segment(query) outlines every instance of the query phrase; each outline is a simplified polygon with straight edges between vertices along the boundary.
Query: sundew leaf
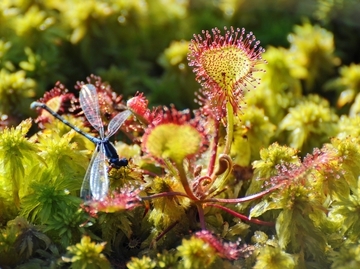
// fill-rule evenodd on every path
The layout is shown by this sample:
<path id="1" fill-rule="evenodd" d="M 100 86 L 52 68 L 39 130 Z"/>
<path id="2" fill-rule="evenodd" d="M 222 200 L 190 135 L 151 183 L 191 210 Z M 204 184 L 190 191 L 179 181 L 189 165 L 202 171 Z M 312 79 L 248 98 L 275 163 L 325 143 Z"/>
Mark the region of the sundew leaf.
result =
<path id="1" fill-rule="evenodd" d="M 182 163 L 183 159 L 190 156 L 195 154 L 199 151 L 201 143 L 201 136 L 197 130 L 193 127 L 189 125 L 181 125 L 170 123 L 157 125 L 151 132 L 148 137 L 146 141 L 146 147 L 149 153 L 150 153 L 156 157 L 163 159 L 169 158 L 177 163 Z"/>

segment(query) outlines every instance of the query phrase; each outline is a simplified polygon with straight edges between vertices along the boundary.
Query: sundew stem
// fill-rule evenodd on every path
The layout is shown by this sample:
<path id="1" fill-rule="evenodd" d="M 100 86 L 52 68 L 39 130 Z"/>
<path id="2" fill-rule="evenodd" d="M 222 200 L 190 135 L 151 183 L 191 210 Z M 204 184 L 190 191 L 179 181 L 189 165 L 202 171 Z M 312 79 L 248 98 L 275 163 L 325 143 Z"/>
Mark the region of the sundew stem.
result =
<path id="1" fill-rule="evenodd" d="M 156 194 L 153 195 L 140 197 L 141 199 L 141 200 L 145 201 L 153 199 L 165 197 L 178 196 L 188 197 L 189 196 L 185 193 L 177 192 L 164 192 Z"/>
<path id="2" fill-rule="evenodd" d="M 175 167 L 171 161 L 169 159 L 165 158 L 163 160 L 165 163 L 167 168 L 172 175 L 176 175 L 178 174 L 177 167 Z"/>
<path id="3" fill-rule="evenodd" d="M 205 217 L 204 213 L 203 206 L 202 204 L 196 204 L 198 212 L 199 219 L 200 223 L 201 229 L 204 230 L 206 229 L 205 222 Z"/>
<path id="4" fill-rule="evenodd" d="M 260 225 L 268 226 L 273 227 L 275 224 L 276 223 L 264 221 L 257 219 L 250 218 L 233 210 L 221 205 L 217 204 L 215 204 L 205 203 L 204 206 L 211 207 L 213 207 L 221 209 L 226 212 L 234 216 L 243 220 L 247 221 Z"/>
<path id="5" fill-rule="evenodd" d="M 278 189 L 284 185 L 286 183 L 282 182 L 264 191 L 250 195 L 240 198 L 233 198 L 235 199 L 228 198 L 224 199 L 218 198 L 211 198 L 203 200 L 202 202 L 224 203 L 234 204 L 248 202 L 257 199 L 261 198 L 266 195 Z"/>
<path id="6" fill-rule="evenodd" d="M 211 177 L 214 171 L 216 159 L 217 153 L 218 144 L 219 140 L 219 129 L 220 121 L 215 120 L 214 122 L 215 126 L 214 128 L 215 130 L 214 134 L 215 132 L 214 138 L 212 144 L 212 148 L 211 155 L 208 167 L 208 176 Z"/>
<path id="7" fill-rule="evenodd" d="M 182 163 L 183 162 L 179 163 L 176 162 L 175 165 L 178 171 L 180 180 L 183 187 L 186 193 L 190 199 L 194 201 L 198 201 L 199 200 L 194 194 L 189 184 L 188 180 L 186 176 L 185 170 Z"/>
<path id="8" fill-rule="evenodd" d="M 233 129 L 234 123 L 234 115 L 233 108 L 230 102 L 226 102 L 227 118 L 226 137 L 226 142 L 223 154 L 229 155 L 230 154 L 231 144 L 232 144 L 234 128 Z"/>

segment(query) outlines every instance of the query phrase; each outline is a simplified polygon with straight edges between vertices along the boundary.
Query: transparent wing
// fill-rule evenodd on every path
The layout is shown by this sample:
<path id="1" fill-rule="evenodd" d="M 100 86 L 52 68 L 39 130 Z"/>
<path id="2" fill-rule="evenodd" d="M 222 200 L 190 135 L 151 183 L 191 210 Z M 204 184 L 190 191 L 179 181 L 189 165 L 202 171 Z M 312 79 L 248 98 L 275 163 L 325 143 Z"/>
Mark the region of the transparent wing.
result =
<path id="1" fill-rule="evenodd" d="M 109 122 L 107 130 L 107 138 L 108 138 L 115 134 L 122 125 L 131 114 L 132 113 L 128 110 L 126 110 L 124 111 L 119 113 Z"/>
<path id="2" fill-rule="evenodd" d="M 90 188 L 90 178 L 92 166 L 99 152 L 98 150 L 99 148 L 98 144 L 93 154 L 89 164 L 84 178 L 83 181 L 80 192 L 80 196 L 83 200 L 87 201 L 92 199 L 92 194 Z"/>
<path id="3" fill-rule="evenodd" d="M 95 200 L 101 200 L 107 195 L 109 187 L 109 181 L 107 171 L 107 163 L 105 154 L 105 150 L 103 144 L 100 144 L 100 149 L 91 167 L 90 176 L 90 188 L 92 195 Z"/>
<path id="4" fill-rule="evenodd" d="M 102 200 L 107 194 L 109 186 L 109 181 L 107 171 L 107 165 L 105 153 L 103 144 L 100 144 L 96 149 L 93 155 L 86 173 L 83 182 L 81 189 L 81 198 L 87 201 L 93 199 L 98 200 Z"/>
<path id="5" fill-rule="evenodd" d="M 82 108 L 87 119 L 90 123 L 99 133 L 101 138 L 104 138 L 104 129 L 100 114 L 99 102 L 98 101 L 97 92 L 95 86 L 91 84 L 87 84 L 82 86 L 79 97 L 80 104 Z"/>

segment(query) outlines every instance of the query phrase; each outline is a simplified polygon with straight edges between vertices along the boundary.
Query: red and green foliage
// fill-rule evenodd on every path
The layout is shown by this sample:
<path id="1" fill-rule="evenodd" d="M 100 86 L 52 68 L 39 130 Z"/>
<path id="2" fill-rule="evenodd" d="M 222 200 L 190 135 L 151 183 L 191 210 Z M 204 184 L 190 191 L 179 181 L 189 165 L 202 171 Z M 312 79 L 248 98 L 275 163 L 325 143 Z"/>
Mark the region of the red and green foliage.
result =
<path id="1" fill-rule="evenodd" d="M 257 268 L 357 268 L 360 264 L 358 254 L 360 235 L 360 197 L 359 186 L 360 166 L 359 65 L 340 66 L 338 78 L 331 77 L 342 62 L 335 54 L 333 35 L 321 27 L 305 22 L 295 27 L 289 38 L 290 49 L 270 47 L 265 51 L 252 33 L 236 28 L 213 29 L 194 35 L 192 40 L 172 43 L 159 60 L 160 65 L 167 69 L 166 80 L 177 82 L 192 78 L 184 64 L 186 57 L 200 88 L 196 94 L 197 109 L 178 110 L 175 105 L 150 107 L 148 94 L 120 95 L 99 76 L 91 75 L 84 81 L 78 81 L 72 90 L 59 82 L 39 100 L 86 132 L 96 134 L 82 113 L 77 96 L 82 85 L 90 83 L 96 87 L 103 121 L 105 125 L 122 110 L 129 109 L 132 113 L 116 136 L 115 146 L 120 156 L 129 159 L 129 166 L 109 170 L 110 190 L 104 199 L 85 202 L 79 198 L 80 188 L 94 148 L 92 143 L 54 118 L 46 110 L 37 109 L 38 117 L 25 119 L 15 127 L 9 127 L 12 118 L 2 118 L 0 138 L 0 268 Z M 12 46 L 0 39 L 0 78 L 7 78 L 0 85 L 2 115 L 9 112 L 17 102 L 22 112 L 34 94 L 34 80 L 28 78 L 1 54 Z M 90 41 L 87 30 L 100 35 L 101 25 L 111 16 L 120 15 L 114 6 L 96 1 L 89 5 L 76 4 L 71 12 L 62 10 L 55 2 L 47 1 L 46 11 L 51 6 L 62 11 L 62 16 L 69 18 L 80 9 L 86 15 L 96 10 L 96 17 L 83 16 L 88 20 L 68 20 L 67 30 L 72 29 L 69 41 L 75 44 L 84 40 L 83 47 Z M 50 48 L 42 47 L 29 35 L 28 61 L 18 64 L 25 69 L 45 72 L 46 68 L 34 68 L 42 63 L 31 48 L 38 47 L 44 53 Z M 27 10 L 26 15 L 36 17 L 37 27 L 52 28 L 53 22 L 47 13 L 33 7 Z M 337 107 L 313 89 L 320 86 L 338 93 Z M 135 2 L 119 20 L 131 19 L 135 14 L 146 16 Z M 20 37 L 31 33 L 21 26 L 21 22 L 11 18 L 19 23 L 15 29 Z M 51 34 L 46 31 L 47 39 L 61 34 L 58 28 Z M 14 96 L 1 89 L 9 87 L 13 88 Z M 6 28 L 0 15 L 0 33 Z M 173 75 L 180 70 L 181 75 L 174 79 Z M 178 5 L 172 12 L 180 12 Z M 89 66 L 97 62 L 89 59 Z M 107 70 L 105 78 L 111 76 Z M 194 85 L 190 82 L 181 85 Z"/>

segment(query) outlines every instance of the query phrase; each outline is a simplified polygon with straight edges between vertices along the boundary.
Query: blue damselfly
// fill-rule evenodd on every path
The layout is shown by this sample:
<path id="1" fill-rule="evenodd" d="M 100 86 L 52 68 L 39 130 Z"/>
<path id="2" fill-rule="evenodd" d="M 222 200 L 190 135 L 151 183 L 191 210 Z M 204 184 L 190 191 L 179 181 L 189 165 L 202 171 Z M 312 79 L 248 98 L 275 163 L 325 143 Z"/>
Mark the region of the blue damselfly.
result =
<path id="1" fill-rule="evenodd" d="M 87 119 L 92 126 L 99 132 L 100 138 L 97 138 L 86 133 L 63 118 L 58 114 L 52 110 L 45 104 L 38 102 L 34 102 L 30 105 L 32 109 L 39 107 L 47 111 L 56 118 L 68 126 L 94 143 L 96 147 L 87 170 L 82 184 L 80 196 L 85 200 L 95 199 L 96 200 L 102 200 L 107 195 L 109 187 L 108 169 L 107 160 L 111 167 L 118 168 L 128 165 L 128 160 L 124 158 L 120 159 L 114 146 L 109 140 L 110 137 L 115 134 L 122 125 L 131 114 L 130 110 L 126 110 L 116 115 L 109 123 L 107 129 L 107 135 L 105 136 L 103 123 L 101 119 L 99 103 L 95 86 L 91 84 L 87 84 L 82 86 L 79 97 L 80 104 Z"/>

